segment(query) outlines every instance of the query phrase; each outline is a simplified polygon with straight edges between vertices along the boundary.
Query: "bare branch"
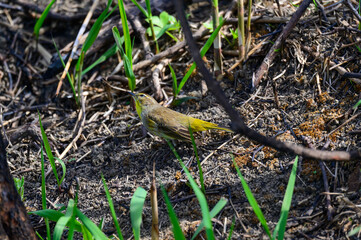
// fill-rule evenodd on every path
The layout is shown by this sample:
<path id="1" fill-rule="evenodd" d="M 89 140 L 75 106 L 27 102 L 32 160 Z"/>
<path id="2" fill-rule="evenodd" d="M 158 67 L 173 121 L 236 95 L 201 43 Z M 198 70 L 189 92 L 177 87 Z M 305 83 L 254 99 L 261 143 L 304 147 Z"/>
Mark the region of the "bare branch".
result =
<path id="1" fill-rule="evenodd" d="M 312 159 L 325 160 L 325 161 L 330 160 L 345 161 L 353 159 L 361 159 L 361 151 L 357 150 L 349 152 L 343 151 L 326 151 L 310 149 L 304 147 L 296 144 L 280 141 L 274 138 L 267 137 L 248 127 L 246 125 L 241 118 L 239 113 L 232 107 L 218 83 L 212 76 L 211 74 L 205 66 L 203 61 L 199 53 L 199 50 L 194 40 L 186 18 L 183 6 L 183 1 L 179 0 L 174 0 L 174 2 L 178 17 L 181 23 L 189 48 L 194 60 L 196 63 L 200 73 L 202 74 L 210 91 L 213 93 L 217 100 L 223 107 L 229 116 L 232 122 L 232 129 L 236 132 L 241 134 L 259 143 L 273 148 L 279 151 L 286 152 Z M 313 0 L 305 0 L 301 5 L 311 1 Z"/>

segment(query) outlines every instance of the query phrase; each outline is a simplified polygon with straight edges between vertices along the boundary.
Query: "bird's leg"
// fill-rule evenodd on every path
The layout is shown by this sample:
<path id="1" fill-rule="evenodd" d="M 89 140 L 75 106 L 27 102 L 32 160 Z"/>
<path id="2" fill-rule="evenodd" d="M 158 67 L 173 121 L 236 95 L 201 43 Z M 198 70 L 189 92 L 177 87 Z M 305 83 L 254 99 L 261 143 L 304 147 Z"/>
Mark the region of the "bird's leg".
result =
<path id="1" fill-rule="evenodd" d="M 144 126 L 143 124 L 141 130 L 142 128 L 142 136 L 144 139 L 147 135 L 148 130 L 147 132 L 147 130 Z"/>

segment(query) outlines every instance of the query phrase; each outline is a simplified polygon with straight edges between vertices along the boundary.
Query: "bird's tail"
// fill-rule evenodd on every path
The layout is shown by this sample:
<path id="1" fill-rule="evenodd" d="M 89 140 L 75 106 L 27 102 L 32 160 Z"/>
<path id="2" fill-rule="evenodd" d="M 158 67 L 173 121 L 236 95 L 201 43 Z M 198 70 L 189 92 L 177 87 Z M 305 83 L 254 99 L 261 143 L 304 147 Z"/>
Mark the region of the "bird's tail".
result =
<path id="1" fill-rule="evenodd" d="M 234 133 L 234 131 L 230 129 L 225 127 L 221 127 L 217 125 L 218 126 L 213 127 L 212 129 L 222 130 L 227 132 Z"/>

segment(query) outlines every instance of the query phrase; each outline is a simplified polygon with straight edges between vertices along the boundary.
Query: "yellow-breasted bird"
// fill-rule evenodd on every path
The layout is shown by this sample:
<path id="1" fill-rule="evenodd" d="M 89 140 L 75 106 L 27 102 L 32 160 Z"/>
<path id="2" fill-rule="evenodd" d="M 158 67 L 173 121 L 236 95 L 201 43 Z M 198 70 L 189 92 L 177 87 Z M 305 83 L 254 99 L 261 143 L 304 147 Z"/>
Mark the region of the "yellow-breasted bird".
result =
<path id="1" fill-rule="evenodd" d="M 136 104 L 136 110 L 143 124 L 147 129 L 151 133 L 164 138 L 169 139 L 176 139 L 186 141 L 191 141 L 189 130 L 189 125 L 193 132 L 205 131 L 210 129 L 214 129 L 223 130 L 229 132 L 234 132 L 228 128 L 220 127 L 216 124 L 205 121 L 188 116 L 165 107 L 161 105 L 153 98 L 147 94 L 141 93 L 130 93 L 134 99 Z"/>

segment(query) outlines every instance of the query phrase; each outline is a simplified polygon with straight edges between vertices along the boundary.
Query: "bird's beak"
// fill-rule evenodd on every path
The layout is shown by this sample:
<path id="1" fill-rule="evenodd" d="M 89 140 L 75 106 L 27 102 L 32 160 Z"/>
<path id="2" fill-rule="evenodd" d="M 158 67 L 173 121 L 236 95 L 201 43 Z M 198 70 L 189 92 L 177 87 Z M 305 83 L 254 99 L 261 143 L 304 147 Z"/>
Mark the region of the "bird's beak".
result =
<path id="1" fill-rule="evenodd" d="M 136 94 L 134 93 L 129 91 L 128 93 L 133 97 L 136 98 Z"/>

